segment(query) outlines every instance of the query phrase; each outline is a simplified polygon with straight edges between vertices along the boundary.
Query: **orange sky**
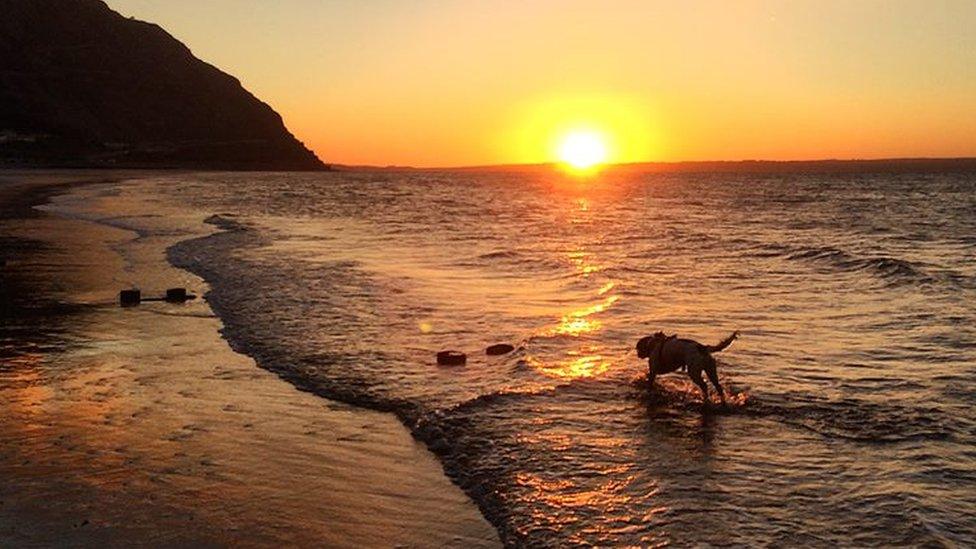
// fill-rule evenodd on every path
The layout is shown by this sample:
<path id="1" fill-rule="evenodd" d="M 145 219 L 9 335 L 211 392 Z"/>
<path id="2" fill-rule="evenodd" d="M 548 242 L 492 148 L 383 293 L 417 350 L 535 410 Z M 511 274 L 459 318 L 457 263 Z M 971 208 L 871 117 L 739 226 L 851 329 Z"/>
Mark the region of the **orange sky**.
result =
<path id="1" fill-rule="evenodd" d="M 976 3 L 972 1 L 741 1 L 685 2 L 617 1 L 409 1 L 107 0 L 109 5 L 123 14 L 159 23 L 201 58 L 240 78 L 246 87 L 281 113 L 290 130 L 328 162 L 351 164 L 441 166 L 552 161 L 561 135 L 580 128 L 605 135 L 610 161 L 856 158 L 976 155 Z"/>

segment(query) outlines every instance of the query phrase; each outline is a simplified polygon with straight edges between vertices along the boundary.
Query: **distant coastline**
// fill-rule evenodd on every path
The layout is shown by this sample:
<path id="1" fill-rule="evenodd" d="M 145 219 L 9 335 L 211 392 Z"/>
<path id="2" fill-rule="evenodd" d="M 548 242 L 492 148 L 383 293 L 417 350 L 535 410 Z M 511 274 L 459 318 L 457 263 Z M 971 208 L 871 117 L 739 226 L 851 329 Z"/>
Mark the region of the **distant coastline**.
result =
<path id="1" fill-rule="evenodd" d="M 645 162 L 609 164 L 602 168 L 601 173 L 632 173 L 636 172 L 659 173 L 751 173 L 759 174 L 800 173 L 846 174 L 857 173 L 927 173 L 976 172 L 976 157 L 954 158 L 908 158 L 793 160 L 782 161 L 772 160 L 654 162 Z M 443 167 L 381 166 L 332 164 L 331 168 L 338 171 L 387 171 L 391 172 L 442 171 L 517 172 L 521 173 L 550 171 L 559 168 L 557 163 L 538 163 L 534 164 L 513 164 Z"/>

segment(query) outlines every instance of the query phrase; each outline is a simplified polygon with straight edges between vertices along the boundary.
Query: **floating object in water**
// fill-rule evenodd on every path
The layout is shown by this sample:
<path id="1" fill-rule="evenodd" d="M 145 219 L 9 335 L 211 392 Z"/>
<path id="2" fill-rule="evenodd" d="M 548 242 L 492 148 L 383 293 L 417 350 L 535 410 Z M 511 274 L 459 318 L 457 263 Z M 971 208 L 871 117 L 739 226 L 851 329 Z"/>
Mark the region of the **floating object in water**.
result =
<path id="1" fill-rule="evenodd" d="M 141 291 L 137 289 L 131 289 L 127 290 L 122 290 L 119 295 L 119 301 L 121 306 L 130 306 L 139 304 L 141 300 Z"/>
<path id="2" fill-rule="evenodd" d="M 440 365 L 447 365 L 451 366 L 464 365 L 466 362 L 466 355 L 462 352 L 450 350 L 437 352 L 437 363 Z"/>
<path id="3" fill-rule="evenodd" d="M 486 355 L 501 355 L 509 353 L 515 350 L 515 346 L 508 344 L 496 344 L 488 346 L 485 350 Z"/>
<path id="4" fill-rule="evenodd" d="M 187 293 L 186 289 L 182 288 L 171 288 L 166 290 L 165 302 L 181 303 L 186 301 L 196 299 L 195 295 Z"/>
<path id="5" fill-rule="evenodd" d="M 119 295 L 119 300 L 121 307 L 137 305 L 142 302 L 153 302 L 164 301 L 172 303 L 182 303 L 186 301 L 196 299 L 196 295 L 190 294 L 183 288 L 171 288 L 166 290 L 165 297 L 142 298 L 140 290 L 136 289 L 122 290 Z"/>

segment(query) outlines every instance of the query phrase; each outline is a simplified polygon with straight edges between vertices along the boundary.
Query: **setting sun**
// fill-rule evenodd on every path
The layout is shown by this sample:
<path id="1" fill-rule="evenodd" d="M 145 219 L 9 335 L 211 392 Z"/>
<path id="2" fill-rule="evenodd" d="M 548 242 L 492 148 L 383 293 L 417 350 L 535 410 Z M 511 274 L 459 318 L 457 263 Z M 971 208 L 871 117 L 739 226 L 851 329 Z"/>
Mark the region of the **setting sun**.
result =
<path id="1" fill-rule="evenodd" d="M 576 131 L 566 135 L 559 144 L 558 151 L 559 160 L 573 168 L 583 170 L 591 168 L 606 161 L 607 155 L 607 148 L 603 137 L 595 132 L 583 131 Z"/>

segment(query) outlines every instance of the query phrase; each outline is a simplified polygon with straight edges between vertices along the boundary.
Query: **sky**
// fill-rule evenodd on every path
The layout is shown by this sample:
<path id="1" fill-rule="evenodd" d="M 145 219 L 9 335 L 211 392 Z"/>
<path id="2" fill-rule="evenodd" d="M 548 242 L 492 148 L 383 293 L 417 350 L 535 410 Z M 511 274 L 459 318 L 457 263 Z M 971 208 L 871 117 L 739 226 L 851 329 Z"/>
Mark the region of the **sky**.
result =
<path id="1" fill-rule="evenodd" d="M 237 0 L 106 0 L 110 7 L 125 15 L 157 23 L 191 48 L 196 56 L 239 78 L 245 87 L 278 111 L 291 131 L 326 162 L 343 164 L 453 166 L 556 161 L 561 141 L 576 131 L 599 136 L 611 162 L 711 160 L 930 157 L 976 156 L 976 0 L 719 1 L 605 1 Z"/>

